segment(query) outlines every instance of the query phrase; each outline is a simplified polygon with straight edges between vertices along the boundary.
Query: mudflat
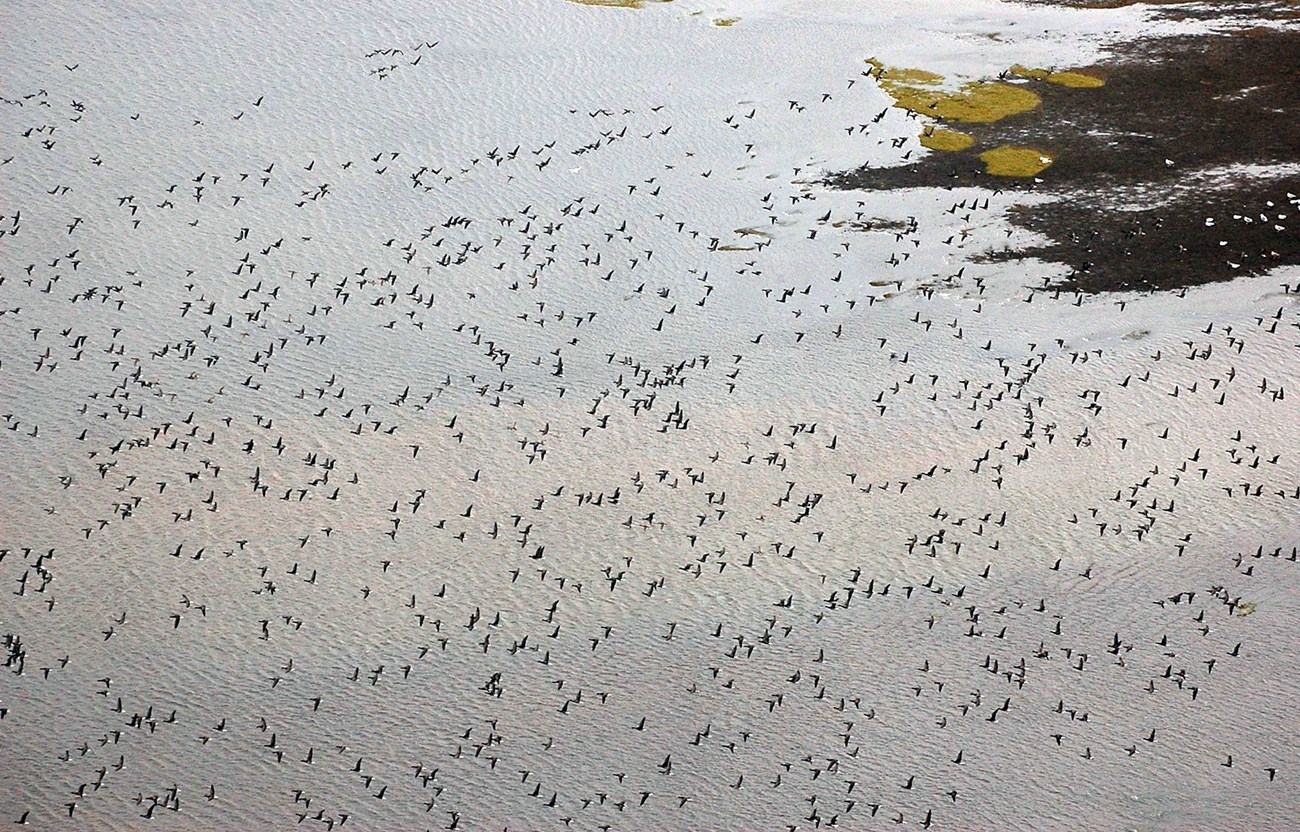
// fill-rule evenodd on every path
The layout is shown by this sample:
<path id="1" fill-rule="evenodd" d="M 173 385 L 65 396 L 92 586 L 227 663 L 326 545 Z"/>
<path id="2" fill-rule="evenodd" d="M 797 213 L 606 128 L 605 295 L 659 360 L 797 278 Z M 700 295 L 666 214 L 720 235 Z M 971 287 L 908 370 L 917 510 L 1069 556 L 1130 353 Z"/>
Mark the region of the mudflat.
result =
<path id="1" fill-rule="evenodd" d="M 1233 279 L 1300 262 L 1300 239 L 1294 220 L 1300 188 L 1300 130 L 1296 129 L 1300 87 L 1300 34 L 1295 29 L 1258 25 L 1215 33 L 1141 40 L 1120 48 L 1106 61 L 1067 72 L 1098 83 L 1062 83 L 1058 68 L 1009 67 L 997 83 L 1018 86 L 1040 98 L 1039 106 L 988 122 L 972 123 L 940 117 L 928 145 L 939 149 L 906 166 L 878 168 L 867 166 L 830 175 L 826 181 L 838 188 L 880 190 L 921 187 L 984 186 L 1060 197 L 1011 210 L 1012 223 L 1048 238 L 1039 244 L 990 250 L 983 256 L 995 261 L 1035 257 L 1065 264 L 1072 270 L 1057 288 L 1087 292 L 1170 289 Z M 1039 151 L 1047 165 L 999 176 L 987 155 L 1002 148 Z M 1211 7 L 1161 6 L 1165 15 L 1218 14 L 1228 23 L 1243 4 L 1217 4 Z M 1271 12 L 1282 22 L 1300 15 L 1292 4 L 1278 4 Z M 949 125 L 974 141 L 947 141 Z"/>

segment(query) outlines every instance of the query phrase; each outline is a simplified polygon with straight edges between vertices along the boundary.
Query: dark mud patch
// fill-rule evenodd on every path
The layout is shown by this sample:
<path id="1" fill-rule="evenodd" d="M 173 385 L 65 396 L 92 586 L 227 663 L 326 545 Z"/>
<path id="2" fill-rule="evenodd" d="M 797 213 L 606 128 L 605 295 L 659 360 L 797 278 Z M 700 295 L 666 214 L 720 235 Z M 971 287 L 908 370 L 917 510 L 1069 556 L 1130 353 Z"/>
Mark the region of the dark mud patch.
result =
<path id="1" fill-rule="evenodd" d="M 1048 244 L 1023 249 L 985 252 L 985 259 L 1004 260 L 1033 257 L 1067 264 L 1072 272 L 1058 288 L 1089 292 L 1173 289 L 1259 274 L 1282 265 L 1300 263 L 1300 116 L 1300 27 L 1288 23 L 1279 28 L 1261 26 L 1208 36 L 1187 36 L 1136 42 L 1103 64 L 1077 69 L 1105 80 L 1104 86 L 1083 89 L 1008 75 L 1041 97 L 1041 107 L 988 124 L 960 124 L 976 141 L 966 150 L 930 153 L 913 165 L 879 169 L 865 168 L 829 175 L 825 184 L 842 189 L 884 190 L 917 187 L 978 186 L 1058 195 L 1061 200 L 1011 212 L 1011 222 L 1049 238 Z M 1034 176 L 991 176 L 979 154 L 1006 145 L 1040 148 L 1053 162 Z M 1300 11 L 1295 4 L 1277 4 L 1272 14 L 1284 20 Z M 1185 14 L 1182 6 L 1161 6 L 1177 14 Z"/>

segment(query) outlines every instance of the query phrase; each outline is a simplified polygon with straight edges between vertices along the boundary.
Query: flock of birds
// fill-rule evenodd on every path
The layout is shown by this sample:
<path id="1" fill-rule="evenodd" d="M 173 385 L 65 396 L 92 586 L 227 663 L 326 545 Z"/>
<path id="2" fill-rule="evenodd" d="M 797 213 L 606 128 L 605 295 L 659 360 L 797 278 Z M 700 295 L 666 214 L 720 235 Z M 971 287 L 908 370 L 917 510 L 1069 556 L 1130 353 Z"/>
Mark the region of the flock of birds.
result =
<path id="1" fill-rule="evenodd" d="M 1064 293 L 1050 264 L 982 261 L 1021 242 L 1002 215 L 1025 197 L 1020 188 L 842 194 L 819 186 L 826 162 L 786 163 L 789 147 L 837 131 L 887 161 L 918 153 L 922 120 L 890 106 L 863 63 L 797 98 L 757 96 L 696 122 L 682 91 L 567 108 L 551 136 L 497 139 L 468 154 L 347 135 L 316 154 L 260 139 L 291 106 L 270 86 L 223 113 L 198 98 L 199 115 L 127 110 L 97 97 L 92 56 L 56 64 L 39 86 L 4 91 L 0 207 L 0 401 L 2 405 L 0 814 L 32 828 L 688 829 L 1281 828 L 1300 811 L 1295 692 L 1300 463 L 1295 452 L 1300 289 L 1284 277 L 1147 297 Z M 446 35 L 365 50 L 348 61 L 371 85 L 418 85 L 454 48 Z M 192 132 L 196 151 L 147 166 L 150 131 Z M 1287 205 L 1243 206 L 1242 214 L 1293 226 L 1300 198 Z M 837 125 L 832 105 L 863 114 Z"/>

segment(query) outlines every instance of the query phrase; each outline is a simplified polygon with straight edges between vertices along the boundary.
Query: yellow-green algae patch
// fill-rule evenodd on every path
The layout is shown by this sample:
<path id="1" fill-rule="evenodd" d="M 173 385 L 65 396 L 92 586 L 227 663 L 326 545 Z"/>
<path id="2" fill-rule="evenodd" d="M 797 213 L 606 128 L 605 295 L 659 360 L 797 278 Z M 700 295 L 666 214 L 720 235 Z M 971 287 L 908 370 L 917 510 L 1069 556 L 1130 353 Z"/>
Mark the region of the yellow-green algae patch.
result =
<path id="1" fill-rule="evenodd" d="M 1030 68 L 1017 64 L 1010 68 L 1011 73 L 1022 77 L 1045 81 L 1062 86 L 1073 88 L 1095 88 L 1104 86 L 1104 80 L 1096 76 L 1072 70 L 1056 71 L 1039 68 Z"/>
<path id="2" fill-rule="evenodd" d="M 882 83 L 887 82 L 892 84 L 913 85 L 932 85 L 941 83 L 943 79 L 942 75 L 917 68 L 886 67 L 876 59 L 872 58 L 866 61 L 876 70 L 876 76 Z"/>
<path id="3" fill-rule="evenodd" d="M 571 2 L 590 6 L 616 8 L 641 9 L 648 3 L 662 3 L 671 2 L 671 0 L 568 0 Z"/>
<path id="4" fill-rule="evenodd" d="M 966 83 L 956 90 L 943 89 L 940 85 L 944 77 L 921 69 L 886 67 L 874 58 L 866 62 L 875 68 L 877 78 L 883 89 L 895 99 L 896 105 L 914 112 L 947 120 L 975 123 L 989 123 L 1039 107 L 1041 99 L 1031 91 L 1012 84 L 989 81 L 974 81 Z"/>
<path id="5" fill-rule="evenodd" d="M 1104 86 L 1104 80 L 1095 76 L 1073 71 L 1051 72 L 1045 79 L 1050 83 L 1073 88 L 1095 88 Z"/>
<path id="6" fill-rule="evenodd" d="M 920 137 L 920 142 L 923 146 L 933 150 L 952 152 L 964 150 L 974 145 L 974 137 L 969 134 L 957 131 L 942 129 L 934 129 L 924 131 Z"/>
<path id="7" fill-rule="evenodd" d="M 1051 155 L 1035 148 L 1004 145 L 981 153 L 979 157 L 985 164 L 988 173 L 996 176 L 1025 177 L 1034 176 L 1051 165 L 1052 159 Z"/>
<path id="8" fill-rule="evenodd" d="M 1045 80 L 1052 71 L 1040 68 L 1030 68 L 1016 63 L 1010 69 L 1011 73 L 1021 77 L 1039 80 Z"/>

